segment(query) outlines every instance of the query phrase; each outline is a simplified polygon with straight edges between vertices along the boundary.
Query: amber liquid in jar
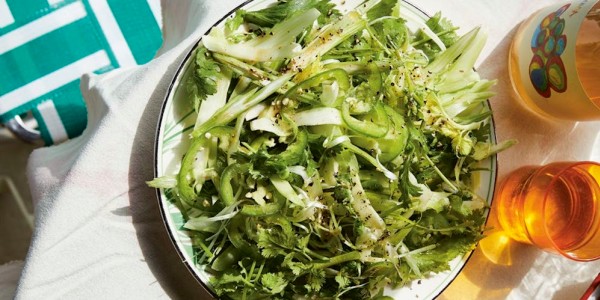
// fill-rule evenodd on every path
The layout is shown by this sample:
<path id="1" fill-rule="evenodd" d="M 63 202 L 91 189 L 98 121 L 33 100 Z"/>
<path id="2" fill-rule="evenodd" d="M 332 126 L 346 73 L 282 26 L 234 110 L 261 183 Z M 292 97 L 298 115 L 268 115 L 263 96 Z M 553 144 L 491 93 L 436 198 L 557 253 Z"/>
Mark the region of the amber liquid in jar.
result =
<path id="1" fill-rule="evenodd" d="M 545 167 L 524 167 L 513 172 L 503 183 L 498 192 L 495 201 L 498 219 L 504 231 L 513 238 L 519 241 L 536 245 L 546 249 L 554 249 L 575 259 L 591 257 L 600 255 L 599 223 L 600 187 L 598 183 L 600 176 L 600 166 L 583 165 L 577 168 L 569 168 L 557 174 L 559 168 Z"/>
<path id="2" fill-rule="evenodd" d="M 600 107 L 600 1 L 591 9 L 582 23 L 579 31 L 576 43 L 576 67 L 579 78 L 585 92 L 590 100 Z"/>
<path id="3" fill-rule="evenodd" d="M 565 35 L 563 40 L 566 44 L 575 43 L 574 60 L 569 60 L 567 55 L 563 53 L 561 63 L 565 64 L 567 69 L 571 68 L 567 64 L 573 64 L 574 74 L 564 74 L 565 70 L 559 71 L 554 70 L 548 71 L 547 82 L 562 82 L 570 90 L 576 90 L 580 84 L 584 99 L 574 99 L 573 94 L 568 95 L 562 91 L 550 90 L 547 96 L 549 100 L 557 98 L 559 103 L 564 103 L 561 107 L 547 106 L 540 106 L 540 99 L 536 100 L 537 95 L 529 88 L 531 79 L 527 76 L 523 76 L 522 70 L 524 66 L 520 65 L 522 59 L 529 61 L 530 51 L 522 51 L 523 45 L 529 45 L 531 38 L 525 28 L 535 27 L 540 20 L 532 18 L 524 21 L 514 38 L 509 55 L 509 74 L 514 88 L 520 98 L 523 105 L 537 114 L 553 118 L 576 120 L 600 120 L 600 2 L 596 2 L 589 11 L 583 20 L 576 34 L 570 35 Z M 568 18 L 568 12 L 561 16 L 563 19 Z M 557 51 L 555 46 L 548 56 Z M 547 37 L 544 41 L 544 45 L 548 45 Z M 558 39 L 551 39 L 556 44 Z"/>

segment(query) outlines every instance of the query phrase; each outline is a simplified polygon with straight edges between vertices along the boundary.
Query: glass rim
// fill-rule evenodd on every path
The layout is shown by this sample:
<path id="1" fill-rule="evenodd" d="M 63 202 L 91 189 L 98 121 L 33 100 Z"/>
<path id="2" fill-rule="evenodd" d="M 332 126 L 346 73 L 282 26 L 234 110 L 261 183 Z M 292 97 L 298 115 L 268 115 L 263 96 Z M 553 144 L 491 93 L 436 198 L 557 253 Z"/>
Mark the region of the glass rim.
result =
<path id="1" fill-rule="evenodd" d="M 573 162 L 563 161 L 561 162 L 556 162 L 548 164 L 540 168 L 540 170 L 547 166 L 554 164 L 567 164 L 556 174 L 555 174 L 548 185 L 548 190 L 544 194 L 542 207 L 544 215 L 545 216 L 546 205 L 550 187 L 554 185 L 562 175 L 569 170 L 586 165 L 600 167 L 600 163 L 593 161 L 579 161 Z M 586 257 L 579 257 L 568 253 L 558 246 L 548 229 L 547 222 L 544 220 L 544 231 L 554 250 L 563 256 L 569 259 L 582 262 L 594 261 L 600 259 L 600 253 Z M 595 216 L 596 216 L 592 222 L 592 226 L 594 233 L 592 236 L 596 234 L 600 234 L 600 229 L 597 225 L 594 229 L 594 224 L 600 223 L 600 214 L 596 213 Z M 596 211 L 600 212 L 600 204 L 595 204 Z M 600 191 L 600 181 L 597 181 L 597 186 Z"/>

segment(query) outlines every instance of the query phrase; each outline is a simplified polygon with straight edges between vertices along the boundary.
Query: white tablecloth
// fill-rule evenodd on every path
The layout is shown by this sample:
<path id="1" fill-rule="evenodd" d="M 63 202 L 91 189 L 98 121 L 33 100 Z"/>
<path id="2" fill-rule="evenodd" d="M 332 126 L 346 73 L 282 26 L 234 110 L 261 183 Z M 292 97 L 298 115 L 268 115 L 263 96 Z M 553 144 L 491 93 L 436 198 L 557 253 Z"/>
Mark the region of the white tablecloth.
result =
<path id="1" fill-rule="evenodd" d="M 153 146 L 159 110 L 169 84 L 186 51 L 208 27 L 242 1 L 163 0 L 165 43 L 157 58 L 145 66 L 119 70 L 100 76 L 83 76 L 82 88 L 89 109 L 89 125 L 81 137 L 61 145 L 37 150 L 31 156 L 28 167 L 29 179 L 36 207 L 36 220 L 33 240 L 17 290 L 17 299 L 106 299 L 205 298 L 206 294 L 188 272 L 174 250 L 161 220 L 154 190 L 147 187 L 145 181 L 153 178 Z M 489 40 L 479 61 L 478 70 L 484 78 L 498 78 L 497 95 L 491 100 L 499 140 L 514 138 L 520 141 L 518 145 L 499 155 L 499 179 L 517 167 L 526 164 L 538 164 L 558 160 L 600 160 L 600 123 L 550 123 L 526 112 L 515 103 L 507 74 L 507 50 L 517 24 L 537 9 L 556 2 L 549 0 L 530 1 L 510 0 L 419 0 L 417 4 L 430 14 L 440 11 L 464 31 L 481 24 L 489 33 Z M 494 265 L 479 250 L 475 252 L 462 273 L 443 294 L 442 299 L 574 299 L 580 296 L 600 268 L 600 262 L 579 263 L 520 244 L 511 246 L 512 265 Z"/>

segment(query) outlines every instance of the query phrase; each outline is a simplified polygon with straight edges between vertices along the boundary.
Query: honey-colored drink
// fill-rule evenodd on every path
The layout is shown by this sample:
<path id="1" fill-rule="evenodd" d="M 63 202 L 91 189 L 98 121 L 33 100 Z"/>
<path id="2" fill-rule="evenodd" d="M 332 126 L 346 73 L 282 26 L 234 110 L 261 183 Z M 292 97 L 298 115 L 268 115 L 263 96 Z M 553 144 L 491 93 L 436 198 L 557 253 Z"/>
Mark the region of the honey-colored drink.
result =
<path id="1" fill-rule="evenodd" d="M 600 1 L 580 0 L 548 7 L 540 10 L 522 23 L 514 37 L 509 53 L 509 73 L 513 87 L 521 104 L 528 109 L 539 115 L 555 119 L 562 119 L 579 121 L 590 120 L 600 120 L 600 49 Z"/>
<path id="2" fill-rule="evenodd" d="M 578 35 L 576 43 L 576 69 L 583 88 L 589 99 L 598 106 L 600 106 L 600 1 L 593 6 L 582 23 Z"/>
<path id="3" fill-rule="evenodd" d="M 514 171 L 502 183 L 496 195 L 495 202 L 499 222 L 506 233 L 515 240 L 535 245 L 543 249 L 559 253 L 574 260 L 592 260 L 600 258 L 600 165 L 590 162 L 573 163 L 569 162 L 559 162 L 540 167 L 527 166 Z"/>

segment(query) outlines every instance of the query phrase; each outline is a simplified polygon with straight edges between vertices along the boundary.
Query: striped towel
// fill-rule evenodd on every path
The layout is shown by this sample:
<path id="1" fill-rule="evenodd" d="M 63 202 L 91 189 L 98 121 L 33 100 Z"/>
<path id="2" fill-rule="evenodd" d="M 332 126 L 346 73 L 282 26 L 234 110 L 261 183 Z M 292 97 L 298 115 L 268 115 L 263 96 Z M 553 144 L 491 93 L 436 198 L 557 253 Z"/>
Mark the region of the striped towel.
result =
<path id="1" fill-rule="evenodd" d="M 0 122 L 4 123 L 16 116 L 31 112 L 38 124 L 38 129 L 46 144 L 54 144 L 79 135 L 86 126 L 86 109 L 79 88 L 79 78 L 84 73 L 103 73 L 119 67 L 128 67 L 143 64 L 151 60 L 162 43 L 160 1 L 156 0 L 0 0 Z"/>

